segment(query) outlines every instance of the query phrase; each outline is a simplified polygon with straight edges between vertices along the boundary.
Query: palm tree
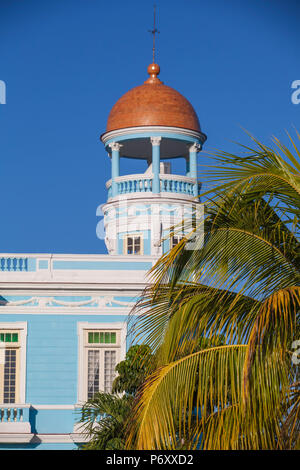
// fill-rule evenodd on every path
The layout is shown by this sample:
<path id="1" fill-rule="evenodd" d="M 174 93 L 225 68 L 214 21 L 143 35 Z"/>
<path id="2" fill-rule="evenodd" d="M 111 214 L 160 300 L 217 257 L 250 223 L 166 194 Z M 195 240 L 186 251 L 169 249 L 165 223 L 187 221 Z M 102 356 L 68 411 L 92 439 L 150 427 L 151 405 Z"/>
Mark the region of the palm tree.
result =
<path id="1" fill-rule="evenodd" d="M 98 392 L 89 400 L 84 405 L 81 410 L 82 433 L 87 436 L 88 442 L 82 446 L 82 450 L 120 450 L 124 449 L 125 441 L 124 432 L 125 424 L 133 405 L 133 397 L 129 395 L 120 396 L 108 393 Z"/>
<path id="2" fill-rule="evenodd" d="M 118 374 L 113 382 L 112 389 L 112 393 L 98 392 L 84 404 L 80 411 L 81 432 L 86 436 L 88 442 L 81 447 L 85 450 L 120 450 L 124 449 L 125 443 L 125 438 L 126 424 L 132 411 L 134 396 L 141 384 L 145 379 L 150 370 L 153 370 L 155 361 L 150 348 L 146 345 L 135 345 L 130 347 L 124 360 L 117 364 L 115 369 Z"/>
<path id="3" fill-rule="evenodd" d="M 152 282 L 133 312 L 138 314 L 135 326 L 137 339 L 145 338 L 157 357 L 157 369 L 146 380 L 139 392 L 127 437 L 127 448 L 146 449 L 295 449 L 300 447 L 299 390 L 299 368 L 293 358 L 295 341 L 300 339 L 299 309 L 300 303 L 300 264 L 299 241 L 300 199 L 300 151 L 292 139 L 294 154 L 277 139 L 273 139 L 274 148 L 268 147 L 252 137 L 254 148 L 242 146 L 245 155 L 240 156 L 220 151 L 214 153 L 217 164 L 206 170 L 207 180 L 215 186 L 204 194 L 209 198 L 205 204 L 204 241 L 192 250 L 185 249 L 189 238 L 199 234 L 199 227 L 193 228 L 189 236 L 161 258 L 151 272 Z M 222 345 L 215 341 L 221 336 L 225 338 Z M 202 339 L 203 347 L 198 347 Z"/>

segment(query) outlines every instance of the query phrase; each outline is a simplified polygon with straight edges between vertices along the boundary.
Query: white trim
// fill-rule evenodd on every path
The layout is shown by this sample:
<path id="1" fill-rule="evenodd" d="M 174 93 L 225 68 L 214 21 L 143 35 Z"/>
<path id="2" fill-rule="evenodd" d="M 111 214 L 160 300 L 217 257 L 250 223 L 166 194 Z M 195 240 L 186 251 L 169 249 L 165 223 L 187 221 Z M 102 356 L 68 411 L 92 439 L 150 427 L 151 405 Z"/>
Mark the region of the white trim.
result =
<path id="1" fill-rule="evenodd" d="M 126 353 L 126 346 L 127 326 L 127 322 L 113 322 L 107 323 L 99 322 L 95 323 L 85 322 L 77 322 L 78 344 L 78 371 L 77 400 L 77 407 L 86 402 L 86 398 L 85 367 L 84 340 L 84 331 L 91 329 L 120 330 L 120 360 L 124 360 Z"/>
<path id="2" fill-rule="evenodd" d="M 129 290 L 123 289 L 123 285 L 119 290 L 113 289 L 109 290 L 98 288 L 81 290 L 76 288 L 76 290 L 53 289 L 50 285 L 49 289 L 45 288 L 37 290 L 33 289 L 32 287 L 27 289 L 11 289 L 13 290 L 5 289 L 1 290 L 1 294 L 4 298 L 7 295 L 16 295 L 25 296 L 29 295 L 34 296 L 39 296 L 43 295 L 47 296 L 51 295 L 52 297 L 63 296 L 77 296 L 103 296 L 134 297 L 140 295 L 140 289 L 133 288 Z"/>
<path id="3" fill-rule="evenodd" d="M 27 443 L 32 442 L 32 440 L 34 436 L 34 434 L 30 433 L 2 433 L 1 431 L 0 436 L 0 443 Z"/>
<path id="4" fill-rule="evenodd" d="M 0 314 L 2 313 L 14 315 L 18 314 L 37 315 L 47 316 L 48 315 L 80 315 L 87 316 L 85 315 L 102 316 L 112 316 L 121 315 L 128 316 L 130 312 L 134 305 L 131 306 L 127 307 L 126 311 L 124 311 L 124 306 L 120 307 L 111 307 L 109 308 L 105 307 L 100 310 L 99 308 L 87 307 L 82 308 L 76 307 L 71 308 L 49 307 L 43 309 L 38 307 L 30 306 L 32 307 L 22 307 L 18 308 L 14 307 L 0 307 Z"/>
<path id="5" fill-rule="evenodd" d="M 38 282 L 27 281 L 25 282 L 0 282 L 1 293 L 2 292 L 6 291 L 7 295 L 11 295 L 17 291 L 23 291 L 26 296 L 28 291 L 35 291 L 40 288 L 40 292 L 46 294 L 50 291 L 60 289 L 56 295 L 61 295 L 62 291 L 68 290 L 68 292 L 73 292 L 77 287 L 77 283 L 71 282 L 54 283 L 46 281 L 42 283 Z M 130 291 L 139 292 L 146 286 L 146 282 L 125 283 L 106 283 L 102 282 L 96 283 L 78 283 L 78 292 L 82 292 L 82 289 L 86 289 L 85 293 L 77 295 L 88 295 L 87 292 L 96 290 L 101 291 L 105 291 L 117 290 L 119 297 L 119 292 Z M 128 261 L 135 255 L 125 255 Z M 152 257 L 153 264 L 157 261 L 157 257 Z M 49 290 L 45 290 L 45 285 L 48 286 Z M 140 273 L 146 273 L 142 269 Z M 140 260 L 144 261 L 142 256 Z"/>
<path id="6" fill-rule="evenodd" d="M 19 382 L 19 391 L 18 396 L 19 398 L 18 403 L 26 403 L 25 397 L 26 391 L 26 361 L 27 353 L 26 355 L 27 343 L 27 321 L 23 322 L 0 322 L 0 329 L 15 330 L 19 330 L 20 336 L 20 342 L 19 340 L 20 348 L 20 359 Z"/>
<path id="7" fill-rule="evenodd" d="M 114 138 L 121 137 L 126 135 L 139 134 L 143 134 L 147 133 L 158 132 L 172 134 L 180 134 L 184 136 L 189 136 L 194 138 L 199 139 L 203 142 L 204 135 L 201 131 L 199 132 L 183 128 L 174 127 L 166 126 L 140 126 L 136 127 L 132 127 L 115 130 L 104 133 L 100 138 L 105 146 L 106 142 Z M 165 138 L 164 136 L 161 137 Z"/>
<path id="8" fill-rule="evenodd" d="M 94 304 L 92 308 L 97 308 L 102 309 L 108 306 L 110 307 L 114 304 L 124 307 L 129 307 L 133 306 L 135 302 L 130 302 L 126 301 L 116 300 L 113 295 L 98 295 L 94 296 L 90 295 L 91 298 L 87 300 L 77 301 L 68 301 L 68 302 L 57 299 L 54 298 L 57 296 L 44 296 L 38 295 L 40 296 L 32 296 L 26 300 L 8 301 L 5 303 L 0 300 L 0 307 L 15 307 L 26 306 L 35 308 L 38 307 L 49 309 L 47 308 L 55 307 L 80 308 Z M 33 302 L 37 303 L 37 305 L 28 305 Z"/>
<path id="9" fill-rule="evenodd" d="M 17 433 L 18 435 L 19 433 L 30 434 L 31 432 L 31 426 L 29 422 L 1 422 L 0 425 L 0 436 L 7 433 L 12 435 Z"/>
<path id="10" fill-rule="evenodd" d="M 41 444 L 46 443 L 51 443 L 56 444 L 63 443 L 68 443 L 73 444 L 77 442 L 87 442 L 89 439 L 85 435 L 80 433 L 60 434 L 43 434 L 21 433 L 0 433 L 0 443 L 16 444 L 21 443 Z"/>
<path id="11" fill-rule="evenodd" d="M 34 434 L 30 442 L 34 444 L 45 443 L 74 443 L 74 442 L 71 437 L 71 434 Z"/>
<path id="12" fill-rule="evenodd" d="M 128 239 L 131 238 L 133 239 L 133 244 L 132 248 L 134 249 L 135 241 L 136 237 L 140 239 L 140 256 L 143 256 L 144 250 L 144 237 L 142 232 L 129 230 L 129 222 L 126 228 L 128 228 L 128 231 L 121 236 L 123 240 L 123 253 L 126 254 L 131 255 L 127 253 L 128 251 Z M 131 307 L 132 307 L 136 304 L 132 303 Z M 141 227 L 138 227 L 137 230 L 140 229 L 141 231 Z M 146 229 L 148 228 L 146 225 Z"/>
<path id="13" fill-rule="evenodd" d="M 73 410 L 75 409 L 75 405 L 74 404 L 64 405 L 54 404 L 56 405 L 48 404 L 38 404 L 36 405 L 32 404 L 31 407 L 37 410 Z"/>
<path id="14" fill-rule="evenodd" d="M 80 260 L 89 261 L 124 261 L 124 256 L 120 255 L 96 254 L 88 255 L 90 254 L 36 254 L 28 253 L 30 254 L 24 253 L 0 253 L 0 258 L 5 257 L 13 258 L 16 257 L 37 258 L 50 259 L 54 261 L 57 259 L 62 260 L 71 260 L 76 261 Z M 145 255 L 145 261 L 150 261 L 154 259 L 149 255 Z M 9 271 L 0 271 L 6 273 L 4 274 L 9 274 Z M 140 259 L 137 255 L 136 261 L 140 261 Z M 30 273 L 30 271 L 24 271 L 23 273 Z"/>

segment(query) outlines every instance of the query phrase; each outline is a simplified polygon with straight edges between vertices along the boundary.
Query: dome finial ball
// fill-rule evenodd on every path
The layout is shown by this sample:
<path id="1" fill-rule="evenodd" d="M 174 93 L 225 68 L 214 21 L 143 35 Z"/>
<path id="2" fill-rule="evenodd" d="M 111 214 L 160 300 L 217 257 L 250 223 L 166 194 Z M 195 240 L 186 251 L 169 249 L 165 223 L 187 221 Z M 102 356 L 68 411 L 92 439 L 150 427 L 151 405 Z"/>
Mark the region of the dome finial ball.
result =
<path id="1" fill-rule="evenodd" d="M 149 65 L 147 71 L 149 75 L 155 75 L 155 76 L 159 75 L 160 71 L 160 66 L 157 64 L 155 63 L 153 63 Z"/>
<path id="2" fill-rule="evenodd" d="M 157 79 L 157 75 L 159 75 L 160 71 L 160 66 L 158 64 L 154 63 L 153 63 L 149 65 L 147 71 L 150 76 L 151 79 L 153 80 Z"/>

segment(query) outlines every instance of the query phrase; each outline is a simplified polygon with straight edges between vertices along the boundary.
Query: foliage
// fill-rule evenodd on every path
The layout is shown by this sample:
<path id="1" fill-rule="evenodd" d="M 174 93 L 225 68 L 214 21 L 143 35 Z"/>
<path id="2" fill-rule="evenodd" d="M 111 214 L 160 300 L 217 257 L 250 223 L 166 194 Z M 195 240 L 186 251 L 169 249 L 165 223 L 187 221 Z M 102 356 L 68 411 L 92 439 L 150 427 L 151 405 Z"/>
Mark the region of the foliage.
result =
<path id="1" fill-rule="evenodd" d="M 95 394 L 93 398 L 87 401 L 82 408 L 81 413 L 81 422 L 83 422 L 83 433 L 87 435 L 89 440 L 83 447 L 84 450 L 120 450 L 124 448 L 124 427 L 127 419 L 132 408 L 133 401 L 133 397 L 127 395 L 119 396 L 108 393 L 99 392 Z"/>
<path id="2" fill-rule="evenodd" d="M 151 370 L 153 359 L 149 346 L 143 345 L 134 345 L 129 348 L 125 360 L 119 363 L 116 367 L 118 374 L 113 383 L 112 393 L 97 392 L 93 398 L 87 401 L 81 409 L 81 414 L 82 432 L 90 439 L 83 447 L 84 450 L 119 450 L 124 449 L 125 439 L 126 424 L 129 417 L 132 412 L 133 401 L 133 397 L 137 390 L 145 379 L 147 371 Z"/>
<path id="3" fill-rule="evenodd" d="M 120 362 L 116 367 L 116 370 L 118 374 L 114 381 L 112 389 L 112 393 L 119 393 L 124 391 L 129 394 L 135 394 L 140 385 L 144 382 L 146 375 L 154 365 L 154 359 L 151 353 L 150 347 L 146 345 L 134 345 L 129 348 L 125 360 Z"/>
<path id="4" fill-rule="evenodd" d="M 139 313 L 135 327 L 137 340 L 145 338 L 157 357 L 157 368 L 146 380 L 135 402 L 127 440 L 127 448 L 152 449 L 200 448 L 207 449 L 295 449 L 300 447 L 299 430 L 299 370 L 292 360 L 293 342 L 300 338 L 299 309 L 300 305 L 300 264 L 299 241 L 300 199 L 300 151 L 291 138 L 295 155 L 274 137 L 275 149 L 265 146 L 252 137 L 254 148 L 242 146 L 246 155 L 238 156 L 223 152 L 213 153 L 218 165 L 208 168 L 206 177 L 215 186 L 205 194 L 209 199 L 206 204 L 204 230 L 204 244 L 193 250 L 185 250 L 188 236 L 160 259 L 152 270 L 152 285 L 148 287 L 133 313 Z M 205 348 L 198 349 L 203 338 L 210 342 Z M 225 339 L 221 345 L 215 342 L 221 335 Z M 191 236 L 197 235 L 197 228 L 191 228 Z"/>

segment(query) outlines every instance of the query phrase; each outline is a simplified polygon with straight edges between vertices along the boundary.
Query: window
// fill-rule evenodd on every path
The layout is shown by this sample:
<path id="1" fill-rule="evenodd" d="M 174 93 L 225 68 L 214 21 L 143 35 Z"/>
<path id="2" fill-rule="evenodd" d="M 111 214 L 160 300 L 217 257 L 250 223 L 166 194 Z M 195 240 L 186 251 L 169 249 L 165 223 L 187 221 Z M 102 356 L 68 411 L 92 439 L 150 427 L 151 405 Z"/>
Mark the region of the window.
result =
<path id="1" fill-rule="evenodd" d="M 112 388 L 112 384 L 116 374 L 115 367 L 120 361 L 124 359 L 126 352 L 126 323 L 117 322 L 108 324 L 102 323 L 82 323 L 78 323 L 79 345 L 79 371 L 78 394 L 78 401 L 83 402 L 93 397 L 96 392 L 103 391 L 110 394 Z"/>
<path id="2" fill-rule="evenodd" d="M 103 331 L 86 331 L 87 367 L 87 373 L 88 377 L 87 390 L 87 398 L 91 399 L 97 391 L 102 391 L 110 393 L 112 388 L 112 383 L 115 377 L 115 367 L 117 364 L 117 352 L 119 352 L 117 346 L 119 342 L 117 342 L 117 331 Z"/>
<path id="3" fill-rule="evenodd" d="M 128 235 L 125 239 L 125 254 L 130 254 L 141 255 L 143 250 L 142 247 L 142 237 L 139 235 Z"/>
<path id="4" fill-rule="evenodd" d="M 25 360 L 26 354 L 25 350 L 26 344 L 26 323 L 19 324 L 20 328 L 17 328 L 17 324 L 6 324 L 0 323 L 0 403 L 4 404 L 21 403 L 25 403 Z"/>
<path id="5" fill-rule="evenodd" d="M 174 248 L 182 239 L 182 237 L 176 236 L 172 236 L 171 239 L 171 248 Z"/>

